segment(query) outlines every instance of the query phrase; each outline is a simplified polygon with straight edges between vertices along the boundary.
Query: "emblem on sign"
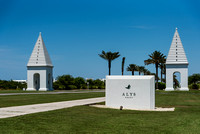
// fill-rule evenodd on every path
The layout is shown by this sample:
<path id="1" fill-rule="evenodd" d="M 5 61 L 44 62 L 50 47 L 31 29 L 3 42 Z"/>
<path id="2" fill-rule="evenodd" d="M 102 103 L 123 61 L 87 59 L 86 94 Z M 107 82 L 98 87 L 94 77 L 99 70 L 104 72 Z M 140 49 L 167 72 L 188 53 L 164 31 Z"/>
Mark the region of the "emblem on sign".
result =
<path id="1" fill-rule="evenodd" d="M 129 89 L 131 88 L 131 87 L 130 83 L 127 87 L 124 88 Z"/>
<path id="2" fill-rule="evenodd" d="M 129 83 L 126 87 L 125 85 L 125 89 L 126 89 L 130 90 L 123 93 L 122 92 L 122 96 L 124 96 L 126 98 L 132 98 L 137 95 L 136 94 L 135 92 L 131 92 L 130 88 L 131 90 L 131 85 Z"/>

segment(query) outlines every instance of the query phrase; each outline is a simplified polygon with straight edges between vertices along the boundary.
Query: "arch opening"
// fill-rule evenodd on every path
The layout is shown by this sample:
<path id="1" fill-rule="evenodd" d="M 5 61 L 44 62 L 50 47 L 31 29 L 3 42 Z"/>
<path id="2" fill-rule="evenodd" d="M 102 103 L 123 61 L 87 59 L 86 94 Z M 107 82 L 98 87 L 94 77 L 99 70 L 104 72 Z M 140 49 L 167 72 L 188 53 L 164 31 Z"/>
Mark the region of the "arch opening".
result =
<path id="1" fill-rule="evenodd" d="M 174 90 L 180 90 L 181 86 L 181 73 L 179 72 L 174 72 L 173 75 L 173 86 Z"/>
<path id="2" fill-rule="evenodd" d="M 40 88 L 40 74 L 39 73 L 36 73 L 35 72 L 33 81 L 34 85 L 34 89 L 38 91 Z"/>

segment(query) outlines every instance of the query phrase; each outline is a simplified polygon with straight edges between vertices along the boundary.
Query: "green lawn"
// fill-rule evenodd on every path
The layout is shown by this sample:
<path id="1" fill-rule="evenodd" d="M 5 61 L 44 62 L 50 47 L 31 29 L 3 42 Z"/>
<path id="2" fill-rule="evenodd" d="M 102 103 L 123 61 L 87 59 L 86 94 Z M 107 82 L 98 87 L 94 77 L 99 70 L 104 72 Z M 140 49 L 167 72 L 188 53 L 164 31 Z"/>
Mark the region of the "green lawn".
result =
<path id="1" fill-rule="evenodd" d="M 101 97 L 105 96 L 105 93 L 98 93 L 92 92 L 90 93 L 74 93 L 66 94 L 68 93 L 58 94 L 37 94 L 19 95 L 12 95 L 0 96 L 0 108 L 3 107 L 16 106 L 32 104 L 47 103 L 52 102 L 65 101 L 72 100 L 83 99 L 88 98 Z"/>
<path id="2" fill-rule="evenodd" d="M 162 92 L 158 91 L 160 92 L 156 92 L 156 106 L 163 107 L 176 107 L 175 112 L 151 112 L 124 110 L 103 109 L 86 106 L 81 106 L 58 110 L 16 117 L 3 119 L 0 119 L 0 133 L 25 133 L 23 134 L 32 133 L 44 134 L 55 133 L 64 133 L 62 134 L 70 133 L 74 134 L 85 133 L 109 133 L 113 134 L 117 133 L 122 134 L 134 134 L 132 133 L 141 134 L 147 133 L 158 134 L 164 133 L 175 134 L 193 134 L 200 133 L 200 92 L 195 91 L 185 92 Z M 102 93 L 96 93 L 101 97 Z"/>
<path id="3" fill-rule="evenodd" d="M 70 92 L 82 92 L 87 91 L 85 92 L 90 91 L 101 91 L 105 89 L 88 89 L 90 90 L 86 89 L 80 89 L 82 90 L 78 89 L 73 89 L 75 90 L 60 90 L 46 91 L 30 91 L 16 90 L 0 90 L 0 94 L 3 93 L 37 93 L 52 92 L 60 92 L 64 91 L 65 93 L 65 91 Z"/>

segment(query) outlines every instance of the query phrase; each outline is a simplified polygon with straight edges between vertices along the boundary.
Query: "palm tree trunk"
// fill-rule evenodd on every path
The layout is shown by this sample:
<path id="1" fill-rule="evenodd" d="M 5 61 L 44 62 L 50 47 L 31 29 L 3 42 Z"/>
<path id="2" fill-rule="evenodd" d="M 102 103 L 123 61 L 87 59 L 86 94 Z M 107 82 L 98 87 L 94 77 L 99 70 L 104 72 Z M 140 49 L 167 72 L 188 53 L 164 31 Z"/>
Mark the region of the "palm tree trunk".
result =
<path id="1" fill-rule="evenodd" d="M 109 71 L 109 75 L 111 75 L 111 60 L 108 60 L 108 65 Z"/>
<path id="2" fill-rule="evenodd" d="M 158 63 L 154 64 L 156 65 L 156 89 L 158 89 Z"/>
<path id="3" fill-rule="evenodd" d="M 161 83 L 163 80 L 162 79 L 163 71 L 163 67 L 161 65 Z"/>
<path id="4" fill-rule="evenodd" d="M 122 76 L 124 73 L 124 69 L 125 57 L 123 57 L 122 60 Z"/>
<path id="5" fill-rule="evenodd" d="M 122 72 L 122 76 L 123 74 L 123 67 L 122 65 L 122 71 L 121 69 Z"/>
<path id="6" fill-rule="evenodd" d="M 132 71 L 132 75 L 134 75 L 134 71 Z"/>

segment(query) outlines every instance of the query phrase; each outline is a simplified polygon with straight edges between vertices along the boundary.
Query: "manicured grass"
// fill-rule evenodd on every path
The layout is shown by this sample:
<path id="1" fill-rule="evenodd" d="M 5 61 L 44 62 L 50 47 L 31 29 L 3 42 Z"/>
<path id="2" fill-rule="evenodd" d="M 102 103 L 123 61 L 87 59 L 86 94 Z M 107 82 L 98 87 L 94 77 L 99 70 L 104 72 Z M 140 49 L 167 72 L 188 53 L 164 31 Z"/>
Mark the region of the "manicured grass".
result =
<path id="1" fill-rule="evenodd" d="M 46 103 L 53 102 L 64 101 L 73 100 L 89 98 L 100 97 L 106 96 L 104 92 L 97 93 L 93 92 L 90 93 L 73 93 L 67 94 L 69 93 L 57 94 L 35 94 L 17 95 L 12 95 L 0 96 L 0 108 L 3 107 L 15 106 L 26 105 L 33 104 Z"/>
<path id="2" fill-rule="evenodd" d="M 75 89 L 73 90 L 60 90 L 46 91 L 30 91 L 16 90 L 0 90 L 0 94 L 3 93 L 38 93 L 53 92 L 82 92 L 87 91 L 85 92 L 90 91 L 102 91 L 105 89 L 88 89 L 90 90 L 86 89 Z"/>
<path id="3" fill-rule="evenodd" d="M 28 91 L 18 90 L 0 90 L 0 93 L 26 93 Z M 36 92 L 34 91 L 29 91 L 32 92 Z"/>
<path id="4" fill-rule="evenodd" d="M 47 92 L 56 92 L 54 91 L 31 91 L 17 90 L 0 90 L 0 94 L 3 93 L 34 93 Z"/>
<path id="5" fill-rule="evenodd" d="M 36 133 L 40 134 L 41 133 L 45 134 L 50 133 L 57 133 L 61 134 L 70 133 L 74 134 L 85 133 L 95 133 L 99 134 L 103 133 L 116 134 L 116 133 L 123 134 L 134 134 L 132 133 L 141 134 L 147 133 L 154 134 L 168 133 L 171 134 L 195 134 L 200 132 L 200 91 L 180 92 L 162 92 L 158 91 L 160 92 L 156 92 L 156 106 L 169 107 L 176 107 L 176 110 L 173 112 L 151 112 L 124 110 L 103 109 L 86 106 L 81 106 L 58 110 L 21 116 L 12 118 L 0 119 L 0 133 Z"/>

